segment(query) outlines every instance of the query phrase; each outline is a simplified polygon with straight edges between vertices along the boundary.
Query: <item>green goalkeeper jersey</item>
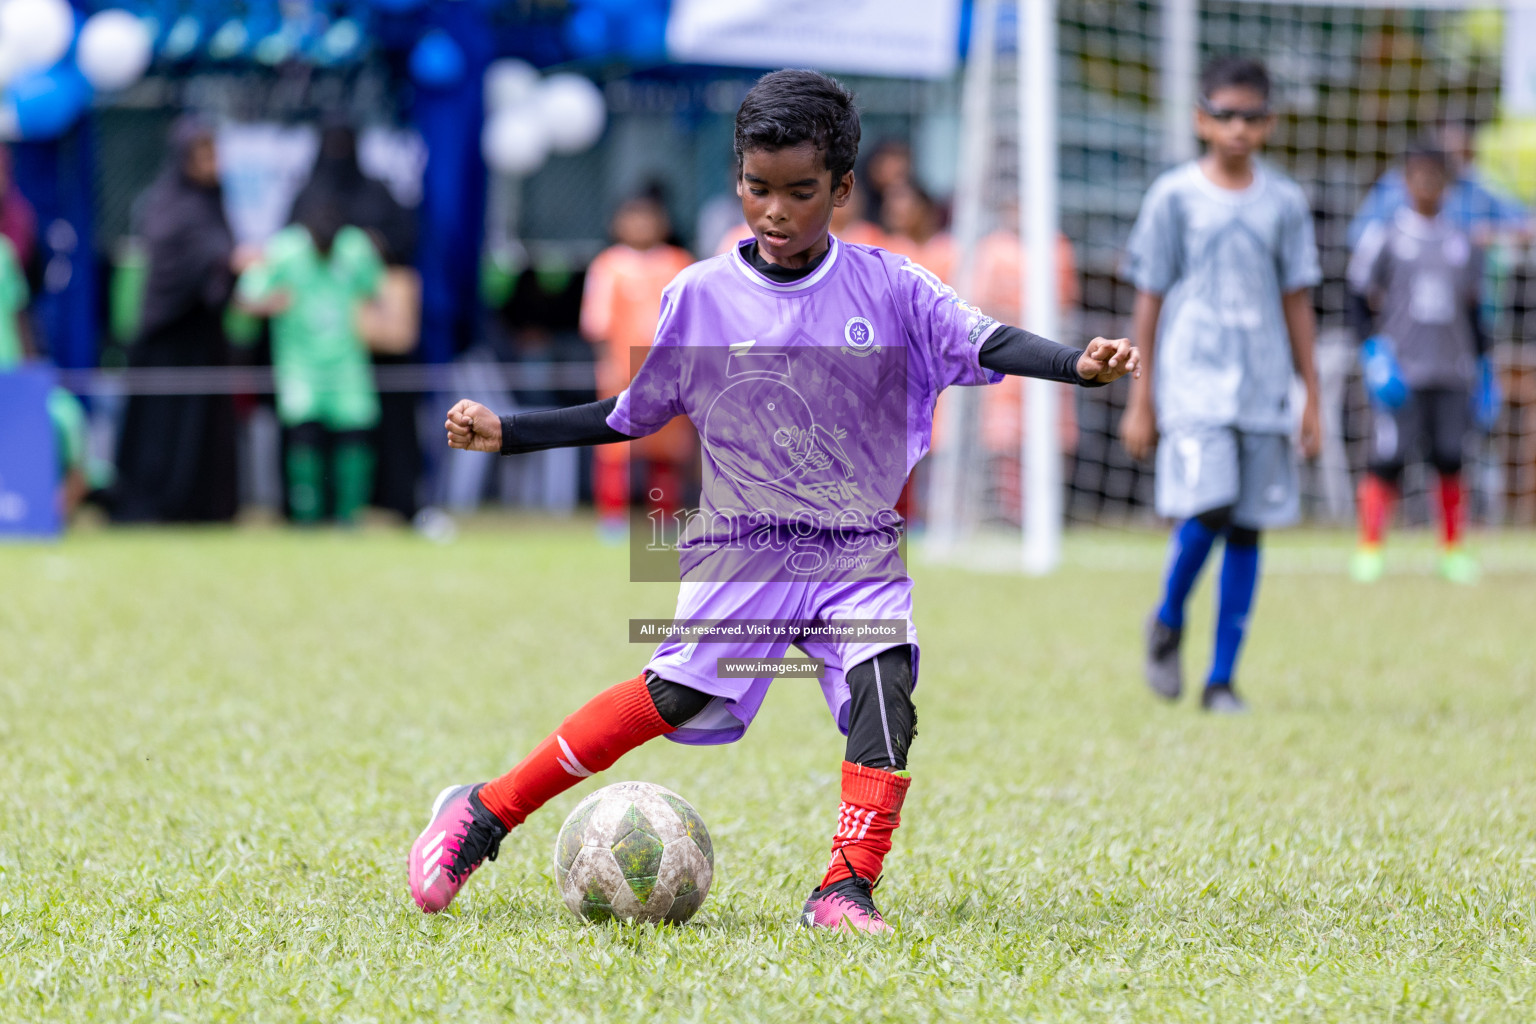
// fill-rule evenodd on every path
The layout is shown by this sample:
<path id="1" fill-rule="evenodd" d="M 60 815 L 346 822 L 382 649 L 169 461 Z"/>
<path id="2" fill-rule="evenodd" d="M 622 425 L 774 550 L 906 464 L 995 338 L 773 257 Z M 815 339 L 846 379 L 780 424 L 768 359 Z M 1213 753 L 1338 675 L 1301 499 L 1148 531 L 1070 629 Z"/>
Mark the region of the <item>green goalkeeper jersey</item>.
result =
<path id="1" fill-rule="evenodd" d="M 328 257 L 319 252 L 305 228 L 291 225 L 270 239 L 261 262 L 243 273 L 238 285 L 239 297 L 258 304 L 278 295 L 286 297 L 287 307 L 273 317 L 272 341 L 279 416 L 286 425 L 316 421 L 333 430 L 368 429 L 378 421 L 378 404 L 368 353 L 355 325 L 359 306 L 378 291 L 384 275 L 383 261 L 365 231 L 348 225 L 337 232 Z"/>

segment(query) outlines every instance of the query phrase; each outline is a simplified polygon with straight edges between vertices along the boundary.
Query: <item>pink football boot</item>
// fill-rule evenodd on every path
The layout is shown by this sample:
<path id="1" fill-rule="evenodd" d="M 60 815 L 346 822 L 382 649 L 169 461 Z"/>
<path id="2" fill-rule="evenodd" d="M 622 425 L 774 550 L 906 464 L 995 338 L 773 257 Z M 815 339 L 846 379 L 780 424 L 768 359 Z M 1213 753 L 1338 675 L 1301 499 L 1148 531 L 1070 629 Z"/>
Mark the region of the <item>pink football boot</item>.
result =
<path id="1" fill-rule="evenodd" d="M 802 924 L 807 927 L 820 927 L 871 934 L 891 933 L 895 930 L 886 923 L 873 902 L 872 893 L 875 883 L 856 875 L 826 887 L 813 890 L 803 909 Z"/>
<path id="2" fill-rule="evenodd" d="M 481 784 L 449 786 L 439 794 L 434 803 L 430 822 L 411 847 L 408 863 L 409 885 L 412 897 L 420 908 L 427 913 L 437 913 L 449 904 L 472 873 L 487 859 L 496 860 L 500 842 L 509 832 L 496 816 L 481 804 L 477 795 Z"/>

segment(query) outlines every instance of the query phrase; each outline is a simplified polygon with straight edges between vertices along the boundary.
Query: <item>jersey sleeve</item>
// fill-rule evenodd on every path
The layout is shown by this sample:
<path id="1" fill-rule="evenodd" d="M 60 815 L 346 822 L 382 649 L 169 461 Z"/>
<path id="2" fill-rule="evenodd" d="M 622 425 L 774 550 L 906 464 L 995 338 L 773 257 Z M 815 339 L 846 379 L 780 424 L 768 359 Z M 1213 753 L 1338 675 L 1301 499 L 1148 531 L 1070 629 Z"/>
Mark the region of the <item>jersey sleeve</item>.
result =
<path id="1" fill-rule="evenodd" d="M 1182 276 L 1184 269 L 1182 237 L 1177 196 L 1165 180 L 1160 180 L 1147 192 L 1127 244 L 1125 276 L 1139 291 L 1164 296 Z"/>
<path id="2" fill-rule="evenodd" d="M 1304 288 L 1315 287 L 1321 283 L 1322 277 L 1311 211 L 1299 187 L 1293 185 L 1289 188 L 1280 242 L 1278 267 L 1282 293 L 1288 294 Z"/>
<path id="3" fill-rule="evenodd" d="M 682 397 L 684 373 L 684 352 L 676 328 L 680 289 L 671 286 L 663 293 L 662 306 L 654 342 L 630 384 L 617 396 L 617 404 L 605 421 L 611 428 L 631 437 L 641 437 L 655 433 L 677 416 L 685 413 Z"/>
<path id="4" fill-rule="evenodd" d="M 1387 253 L 1386 243 L 1388 231 L 1386 222 L 1373 221 L 1367 224 L 1351 255 L 1346 272 L 1347 282 L 1352 290 L 1361 294 L 1367 294 L 1383 285 L 1385 277 Z"/>
<path id="5" fill-rule="evenodd" d="M 264 302 L 288 285 L 288 273 L 297 252 L 307 235 L 302 240 L 296 233 L 304 229 L 290 227 L 279 231 L 266 243 L 259 261 L 246 269 L 240 276 L 236 286 L 236 294 L 240 299 L 254 303 Z"/>
<path id="6" fill-rule="evenodd" d="M 1372 186 L 1348 228 L 1348 240 L 1351 246 L 1358 246 L 1371 225 L 1389 220 L 1394 210 L 1406 201 L 1400 170 L 1394 169 L 1387 170 Z"/>
<path id="7" fill-rule="evenodd" d="M 263 258 L 260 262 L 254 264 L 241 273 L 236 286 L 236 294 L 240 299 L 254 303 L 260 303 L 271 297 L 279 288 L 277 270 L 267 259 Z"/>
<path id="8" fill-rule="evenodd" d="M 915 340 L 921 364 L 925 367 L 935 393 L 951 385 L 977 385 L 995 383 L 1003 379 L 1003 374 L 981 367 L 979 356 L 982 345 L 1000 326 L 999 322 L 963 300 L 927 268 L 906 258 L 896 271 L 896 283 L 911 335 Z"/>
<path id="9" fill-rule="evenodd" d="M 359 228 L 347 226 L 338 233 L 335 244 L 337 250 L 336 255 L 344 269 L 344 277 L 356 295 L 366 299 L 376 294 L 381 286 L 384 274 L 384 265 L 376 247 L 366 232 Z"/>

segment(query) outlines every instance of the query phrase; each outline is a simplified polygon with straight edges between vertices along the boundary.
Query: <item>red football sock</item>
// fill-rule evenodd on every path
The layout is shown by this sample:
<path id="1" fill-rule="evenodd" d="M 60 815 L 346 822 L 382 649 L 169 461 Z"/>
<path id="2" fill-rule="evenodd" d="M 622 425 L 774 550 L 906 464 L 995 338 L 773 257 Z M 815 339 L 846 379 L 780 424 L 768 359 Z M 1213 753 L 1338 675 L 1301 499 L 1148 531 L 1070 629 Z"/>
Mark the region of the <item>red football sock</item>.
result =
<path id="1" fill-rule="evenodd" d="M 1362 543 L 1369 546 L 1380 545 L 1395 499 L 1395 488 L 1388 482 L 1372 474 L 1367 474 L 1360 482 L 1357 498 Z"/>
<path id="2" fill-rule="evenodd" d="M 659 511 L 665 516 L 671 517 L 682 507 L 681 494 L 683 486 L 683 480 L 680 467 L 673 463 L 654 459 L 647 466 L 647 495 L 650 507 Z"/>
<path id="3" fill-rule="evenodd" d="M 479 799 L 510 829 L 522 823 L 526 817 L 552 798 L 591 775 L 609 768 L 625 753 L 658 736 L 674 731 L 659 715 L 643 674 L 603 691 L 571 715 L 511 771 L 479 789 Z"/>
<path id="4" fill-rule="evenodd" d="M 892 849 L 892 835 L 900 823 L 900 810 L 911 781 L 910 777 L 844 761 L 842 768 L 841 804 L 829 867 L 821 884 L 822 889 L 855 874 L 872 881 L 880 877 L 884 858 Z"/>
<path id="5" fill-rule="evenodd" d="M 593 460 L 593 479 L 594 503 L 601 519 L 625 518 L 629 506 L 630 468 L 627 456 L 623 458 L 605 456 Z"/>
<path id="6" fill-rule="evenodd" d="M 1441 510 L 1441 533 L 1444 546 L 1448 548 L 1456 546 L 1460 542 L 1462 523 L 1462 509 L 1463 489 L 1459 474 L 1443 474 L 1439 481 L 1439 495 Z"/>

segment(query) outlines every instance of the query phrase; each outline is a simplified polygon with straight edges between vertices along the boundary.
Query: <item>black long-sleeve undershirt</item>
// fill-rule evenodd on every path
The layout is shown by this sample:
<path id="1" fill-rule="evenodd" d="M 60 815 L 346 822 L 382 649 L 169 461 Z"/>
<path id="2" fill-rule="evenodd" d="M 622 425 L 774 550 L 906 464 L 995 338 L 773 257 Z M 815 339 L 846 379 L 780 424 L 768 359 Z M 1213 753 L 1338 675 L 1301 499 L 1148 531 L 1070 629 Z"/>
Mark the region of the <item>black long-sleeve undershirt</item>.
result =
<path id="1" fill-rule="evenodd" d="M 1052 341 L 1013 326 L 1002 325 L 984 342 L 978 354 L 978 360 L 982 368 L 1011 375 L 1032 377 L 1087 387 L 1103 386 L 1102 382 L 1086 380 L 1077 372 L 1077 364 L 1084 351 Z"/>
<path id="2" fill-rule="evenodd" d="M 617 395 L 600 401 L 565 408 L 501 416 L 502 443 L 500 452 L 504 455 L 528 453 L 557 448 L 614 443 L 634 439 L 609 426 L 605 421 L 617 405 Z"/>
<path id="3" fill-rule="evenodd" d="M 520 454 L 556 448 L 614 443 L 634 439 L 610 427 L 606 421 L 616 406 L 617 396 L 600 401 L 561 409 L 515 414 L 501 417 L 502 438 L 501 455 Z M 984 342 L 978 354 L 978 360 L 982 368 L 1011 375 L 1027 376 L 1083 386 L 1102 386 L 1097 382 L 1084 380 L 1077 372 L 1077 363 L 1083 351 L 1051 341 L 1015 327 L 1002 325 Z"/>

